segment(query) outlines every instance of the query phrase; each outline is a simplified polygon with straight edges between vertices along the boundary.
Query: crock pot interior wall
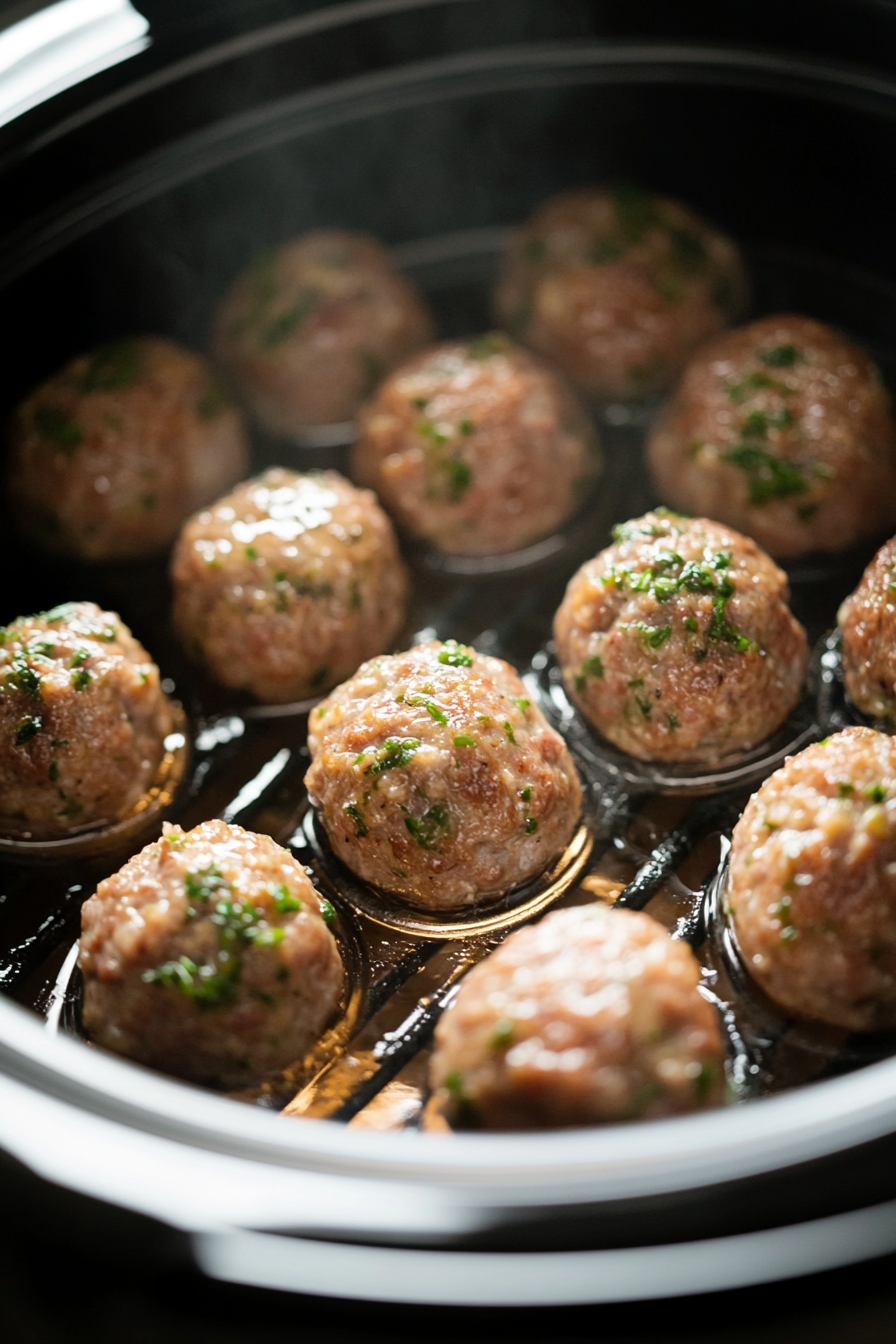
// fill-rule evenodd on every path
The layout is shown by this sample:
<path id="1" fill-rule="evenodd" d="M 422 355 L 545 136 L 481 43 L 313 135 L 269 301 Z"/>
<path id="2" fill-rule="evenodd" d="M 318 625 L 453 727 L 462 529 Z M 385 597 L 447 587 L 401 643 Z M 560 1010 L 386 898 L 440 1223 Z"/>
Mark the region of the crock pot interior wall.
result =
<path id="1" fill-rule="evenodd" d="M 790 293 L 775 289 L 775 305 L 798 307 L 844 326 L 869 344 L 896 345 L 895 271 L 889 215 L 879 207 L 894 167 L 893 102 L 884 88 L 856 88 L 809 73 L 800 58 L 770 70 L 736 52 L 710 65 L 683 49 L 646 50 L 621 63 L 586 62 L 587 46 L 603 34 L 639 36 L 618 21 L 622 6 L 451 4 L 332 34 L 303 56 L 325 81 L 352 78 L 381 64 L 394 66 L 482 45 L 486 52 L 476 67 L 408 78 L 396 106 L 380 109 L 357 93 L 333 94 L 331 124 L 302 120 L 270 104 L 301 82 L 302 66 L 270 52 L 242 64 L 232 80 L 219 68 L 162 90 L 153 105 L 168 112 L 156 118 L 140 100 L 36 151 L 26 165 L 11 158 L 7 182 L 22 181 L 22 194 L 5 208 L 26 254 L 29 210 L 44 228 L 54 210 L 71 213 L 67 197 L 82 186 L 86 208 L 115 173 L 118 193 L 109 217 L 27 270 L 6 288 L 3 411 L 66 358 L 99 340 L 137 330 L 158 330 L 203 348 L 215 303 L 234 274 L 256 250 L 312 226 L 329 225 L 370 230 L 393 244 L 456 231 L 512 224 L 552 190 L 620 176 L 683 197 L 756 250 L 791 249 L 794 257 L 821 254 L 837 263 L 820 285 L 818 265 L 790 269 Z M 17 584 L 0 598 L 0 621 L 43 604 L 52 574 L 25 565 L 5 525 L 0 538 L 0 563 L 17 565 Z M 459 330 L 488 322 L 481 292 L 460 310 L 444 308 L 443 325 Z M 249 110 L 257 116 L 261 146 L 245 151 L 245 125 L 214 127 Z M 552 39 L 569 45 L 569 60 L 555 47 L 502 56 L 499 45 Z M 140 633 L 140 592 L 125 615 Z M 770 43 L 771 9 L 759 6 L 765 38 Z M 843 266 L 861 270 L 857 283 L 842 284 Z M 61 99 L 69 115 L 82 94 Z M 196 136 L 185 152 L 178 136 Z M 760 288 L 757 307 L 772 301 Z M 47 166 L 65 167 L 55 180 Z"/>

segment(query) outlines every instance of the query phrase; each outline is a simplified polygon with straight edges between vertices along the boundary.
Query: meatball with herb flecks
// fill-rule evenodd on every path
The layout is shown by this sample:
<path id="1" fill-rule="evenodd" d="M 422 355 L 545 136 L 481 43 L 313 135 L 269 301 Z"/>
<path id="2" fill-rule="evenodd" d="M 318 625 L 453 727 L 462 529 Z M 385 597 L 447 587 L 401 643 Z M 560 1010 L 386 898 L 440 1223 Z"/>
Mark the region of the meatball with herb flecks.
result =
<path id="1" fill-rule="evenodd" d="M 525 224 L 510 235 L 495 296 L 496 315 L 503 326 L 525 344 L 552 358 L 585 393 L 598 402 L 636 398 L 662 391 L 672 383 L 696 346 L 729 324 L 745 303 L 746 285 L 742 262 L 734 244 L 680 203 L 625 185 L 612 189 L 585 189 L 563 194 L 544 203 Z"/>
<path id="2" fill-rule="evenodd" d="M 104 880 L 83 907 L 79 963 L 84 979 L 83 1021 L 93 1041 L 122 1056 L 196 1082 L 235 1089 L 304 1058 L 340 1002 L 344 976 L 339 950 L 328 926 L 336 919 L 332 907 L 317 895 L 301 865 L 272 839 L 214 819 L 187 832 L 166 823 L 163 836 L 130 859 L 116 874 Z"/>
<path id="3" fill-rule="evenodd" d="M 465 977 L 457 997 L 438 1023 L 430 1073 L 431 1086 L 447 1090 L 456 1122 L 506 1130 L 535 1129 L 656 1118 L 719 1106 L 725 1095 L 724 1048 L 716 1009 L 700 994 L 700 967 L 692 951 L 648 915 L 597 904 L 557 911 L 513 934 Z"/>
<path id="4" fill-rule="evenodd" d="M 580 812 L 581 791 L 569 750 L 526 696 L 522 682 L 508 664 L 451 641 L 431 641 L 403 653 L 367 662 L 312 713 L 308 735 L 313 762 L 305 778 L 311 801 L 319 811 L 336 854 L 360 877 L 429 910 L 454 910 L 503 893 L 540 872 L 570 841 Z"/>
<path id="5" fill-rule="evenodd" d="M 663 499 L 672 506 L 719 519 L 744 531 L 775 556 L 788 557 L 811 551 L 839 551 L 892 526 L 896 518 L 896 435 L 889 396 L 870 357 L 829 327 L 805 317 L 783 315 L 764 318 L 719 338 L 697 354 L 651 436 L 648 453 L 653 479 Z"/>
<path id="6" fill-rule="evenodd" d="M 273 468 L 247 483 L 186 523 L 173 556 L 174 622 L 186 649 L 226 686 L 246 690 L 268 703 L 296 702 L 321 693 L 355 670 L 363 659 L 389 646 L 404 619 L 407 580 L 391 526 L 370 491 L 358 490 L 336 472 L 300 474 Z"/>
<path id="7" fill-rule="evenodd" d="M 742 957 L 750 973 L 771 998 L 789 1012 L 856 1032 L 896 1027 L 896 740 L 866 728 L 849 728 L 789 758 L 751 798 L 733 833 L 727 887 L 727 906 Z"/>
<path id="8" fill-rule="evenodd" d="M 274 434 L 299 437 L 310 427 L 353 419 L 360 404 L 394 365 L 433 338 L 433 323 L 422 301 L 408 280 L 396 270 L 387 252 L 373 237 L 331 230 L 310 233 L 263 254 L 235 281 L 218 314 L 214 337 L 215 352 L 260 424 Z"/>
<path id="9" fill-rule="evenodd" d="M 416 357 L 397 369 L 362 412 L 360 436 L 353 451 L 353 475 L 376 490 L 387 509 L 407 531 L 446 553 L 483 556 L 510 552 L 541 539 L 574 513 L 584 501 L 601 464 L 593 426 L 574 394 L 555 372 L 496 332 L 465 343 L 447 342 Z"/>
<path id="10" fill-rule="evenodd" d="M 845 685 L 851 699 L 860 710 L 876 719 L 886 719 L 896 726 L 896 537 L 881 547 L 867 568 L 857 589 L 842 603 L 838 613 L 838 622 L 842 636 L 842 657 Z"/>
<path id="11" fill-rule="evenodd" d="M 140 799 L 162 759 L 165 738 L 172 726 L 171 708 L 160 686 L 158 668 L 116 614 L 99 610 L 93 603 L 68 603 L 42 614 L 20 618 L 0 630 L 0 833 L 25 839 L 53 840 L 123 818 Z"/>
<path id="12" fill-rule="evenodd" d="M 568 692 L 590 722 L 614 744 L 640 759 L 712 763 L 759 744 L 784 721 L 801 697 L 808 656 L 805 632 L 789 611 L 787 578 L 752 540 L 708 519 L 690 519 L 661 510 L 614 528 L 615 543 L 581 567 L 570 582 L 553 624 L 557 650 Z"/>
<path id="13" fill-rule="evenodd" d="M 205 359 L 157 336 L 112 342 L 76 359 L 43 384 L 17 409 L 12 426 L 9 480 L 13 522 L 24 535 L 46 549 L 90 561 L 136 560 L 162 552 L 172 543 L 183 520 L 245 474 L 249 459 L 249 446 L 239 414 L 224 395 Z"/>

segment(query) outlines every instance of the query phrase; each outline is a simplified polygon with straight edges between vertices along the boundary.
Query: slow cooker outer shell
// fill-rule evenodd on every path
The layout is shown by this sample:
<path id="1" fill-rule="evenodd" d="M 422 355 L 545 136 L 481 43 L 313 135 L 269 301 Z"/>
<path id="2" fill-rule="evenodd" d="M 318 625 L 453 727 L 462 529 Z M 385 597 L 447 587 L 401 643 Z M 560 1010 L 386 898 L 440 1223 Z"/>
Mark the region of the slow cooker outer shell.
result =
<path id="1" fill-rule="evenodd" d="M 537 1135 L 475 1135 L 365 1134 L 324 1122 L 282 1119 L 175 1083 L 64 1038 L 53 1037 L 25 1011 L 0 1002 L 0 1145 L 48 1180 L 196 1233 L 241 1227 L 361 1242 L 499 1249 L 645 1245 L 768 1228 L 880 1203 L 896 1193 L 896 1060 L 729 1112 L 645 1124 Z"/>

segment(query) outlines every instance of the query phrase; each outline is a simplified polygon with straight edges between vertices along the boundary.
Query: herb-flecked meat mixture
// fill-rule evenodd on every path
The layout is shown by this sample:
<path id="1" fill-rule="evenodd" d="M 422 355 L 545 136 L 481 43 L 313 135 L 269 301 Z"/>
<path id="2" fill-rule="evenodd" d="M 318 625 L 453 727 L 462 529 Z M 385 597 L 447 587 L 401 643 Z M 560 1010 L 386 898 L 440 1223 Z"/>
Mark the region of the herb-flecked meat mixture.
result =
<path id="1" fill-rule="evenodd" d="M 217 383 L 207 360 L 157 336 L 112 342 L 78 358 L 45 382 L 17 409 L 12 426 L 8 489 L 14 523 L 23 534 L 44 548 L 91 561 L 137 559 L 163 552 L 174 540 L 184 519 L 237 481 L 248 470 L 249 448 L 241 418 Z"/>
<path id="2" fill-rule="evenodd" d="M 842 661 L 846 688 L 856 706 L 870 716 L 896 724 L 896 537 L 884 544 L 867 567 L 858 588 L 840 605 L 838 622 L 842 635 Z"/>
<path id="3" fill-rule="evenodd" d="M 786 1011 L 854 1032 L 896 1027 L 896 743 L 893 738 L 866 728 L 849 728 L 787 760 L 751 798 L 733 833 L 726 902 L 744 963 L 761 987 Z"/>
<path id="4" fill-rule="evenodd" d="M 719 1106 L 725 1096 L 724 1047 L 716 1010 L 700 995 L 700 968 L 691 949 L 646 914 L 590 905 L 552 912 L 537 924 L 518 930 L 465 977 L 457 997 L 438 1023 L 430 1074 L 432 1088 L 447 1090 L 454 1123 L 500 1130 L 535 1129 L 656 1118 Z"/>
<path id="5" fill-rule="evenodd" d="M 143 794 L 160 762 L 172 720 L 170 706 L 160 687 L 158 668 L 118 616 L 87 602 L 66 604 L 44 613 L 18 619 L 0 630 L 0 832 L 22 838 L 55 839 L 125 816 Z"/>
<path id="6" fill-rule="evenodd" d="M 723 336 L 703 349 L 692 361 L 681 385 L 652 433 L 647 452 L 654 482 L 667 504 L 719 519 L 751 535 L 774 556 L 791 556 L 812 551 L 838 551 L 891 528 L 896 519 L 896 437 L 890 399 L 875 365 L 865 353 L 825 325 L 797 315 L 768 317 Z"/>
<path id="7" fill-rule="evenodd" d="M 455 643 L 434 640 L 403 653 L 367 662 L 311 714 L 308 742 L 314 760 L 305 778 L 312 804 L 319 810 L 336 854 L 359 876 L 424 908 L 455 910 L 504 892 L 542 871 L 570 840 L 580 813 L 581 790 L 567 746 L 528 699 L 522 682 L 508 664 Z"/>
<path id="8" fill-rule="evenodd" d="M 641 759 L 711 763 L 760 743 L 781 724 L 801 697 L 808 656 L 806 635 L 789 610 L 787 577 L 751 539 L 706 518 L 690 519 L 661 510 L 614 528 L 615 543 L 581 567 L 569 584 L 553 627 L 567 691 L 591 723 L 614 744 Z"/>
<path id="9" fill-rule="evenodd" d="M 407 580 L 390 523 L 371 492 L 357 489 L 336 472 L 298 474 L 275 468 L 246 483 L 186 523 L 173 556 L 174 622 L 186 649 L 224 685 L 248 691 L 269 704 L 298 701 L 321 693 L 354 671 L 363 659 L 389 646 L 404 620 Z"/>
<path id="10" fill-rule="evenodd" d="M 544 203 L 524 225 L 511 233 L 494 299 L 498 321 L 519 340 L 555 360 L 584 392 L 598 402 L 636 398 L 667 389 L 698 345 L 732 322 L 745 303 L 747 283 L 737 247 L 682 204 L 623 185 L 613 190 L 587 189 L 560 195 Z"/>
<path id="11" fill-rule="evenodd" d="M 581 506 L 601 465 L 593 424 L 573 392 L 558 374 L 500 334 L 491 333 L 463 344 L 452 341 L 429 350 L 398 368 L 362 411 L 360 436 L 353 451 L 353 476 L 375 489 L 387 509 L 407 531 L 446 553 L 489 556 L 517 550 L 545 536 Z"/>
<path id="12" fill-rule="evenodd" d="M 195 1082 L 230 1088 L 248 1085 L 305 1057 L 339 1004 L 344 976 L 340 953 L 330 928 L 337 920 L 333 908 L 316 894 L 302 866 L 272 839 L 214 819 L 188 832 L 166 823 L 163 836 L 130 859 L 116 874 L 104 880 L 83 907 L 79 962 L 84 979 L 83 1022 L 93 1040 L 118 1054 Z"/>
<path id="13" fill-rule="evenodd" d="M 237 279 L 223 303 L 216 321 L 213 348 L 258 422 L 271 432 L 292 437 L 313 426 L 352 420 L 360 404 L 396 363 L 434 339 L 433 323 L 415 288 L 394 267 L 386 250 L 375 239 L 359 234 L 323 230 L 302 236 L 262 255 Z"/>

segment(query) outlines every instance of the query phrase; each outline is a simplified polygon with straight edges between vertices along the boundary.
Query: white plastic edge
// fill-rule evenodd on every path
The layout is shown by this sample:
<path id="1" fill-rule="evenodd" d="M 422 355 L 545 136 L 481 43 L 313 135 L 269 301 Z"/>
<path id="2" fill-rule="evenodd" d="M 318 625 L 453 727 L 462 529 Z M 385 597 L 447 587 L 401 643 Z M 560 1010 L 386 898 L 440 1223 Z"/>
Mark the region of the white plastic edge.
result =
<path id="1" fill-rule="evenodd" d="M 138 53 L 149 45 L 149 22 L 126 0 L 61 0 L 0 32 L 0 125 L 6 124 L 47 99 L 96 73 Z"/>
<path id="2" fill-rule="evenodd" d="M 753 1285 L 836 1268 L 896 1250 L 896 1201 L 879 1206 L 791 1226 L 711 1240 L 627 1249 L 534 1253 L 480 1253 L 397 1249 L 329 1243 L 253 1232 L 210 1232 L 192 1237 L 193 1250 L 201 1269 L 214 1278 L 260 1287 L 334 1297 L 434 1305 L 491 1306 L 535 1306 L 656 1299 Z"/>

